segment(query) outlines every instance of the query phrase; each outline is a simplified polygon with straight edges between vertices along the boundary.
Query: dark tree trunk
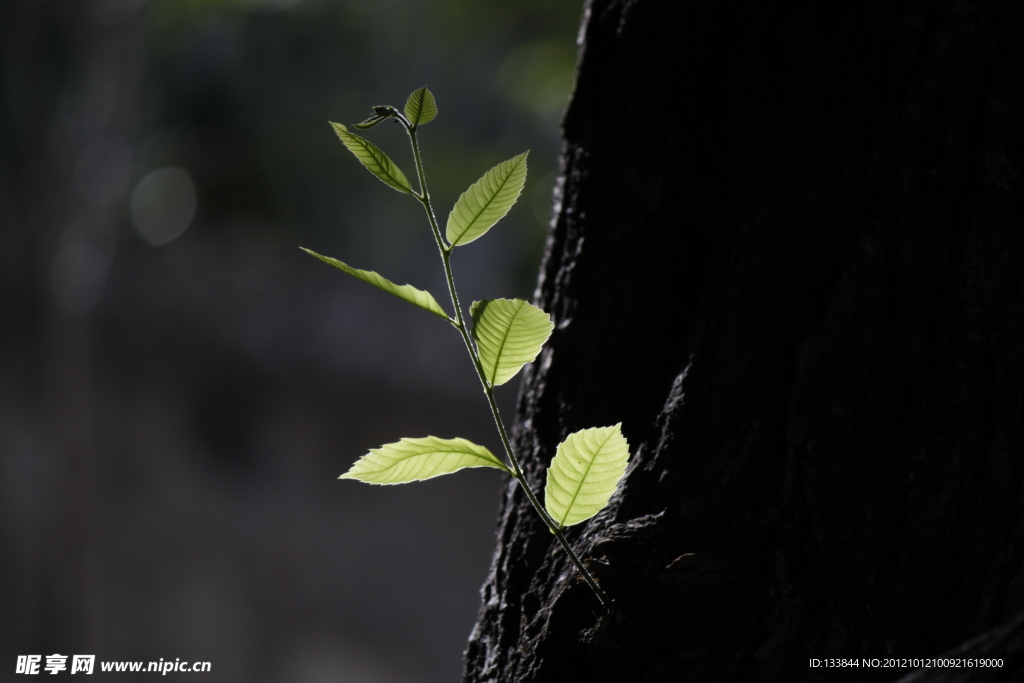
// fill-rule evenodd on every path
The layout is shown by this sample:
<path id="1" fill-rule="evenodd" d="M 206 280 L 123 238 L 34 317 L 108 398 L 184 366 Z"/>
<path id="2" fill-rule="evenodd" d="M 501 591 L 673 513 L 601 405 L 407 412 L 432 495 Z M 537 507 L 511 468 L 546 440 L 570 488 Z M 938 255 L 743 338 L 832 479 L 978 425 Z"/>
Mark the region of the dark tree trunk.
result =
<path id="1" fill-rule="evenodd" d="M 547 347 L 523 380 L 516 444 L 537 488 L 557 443 L 573 430 L 622 422 L 633 453 L 630 469 L 608 510 L 568 534 L 615 602 L 610 615 L 603 612 L 519 491 L 509 486 L 500 518 L 499 544 L 467 654 L 466 681 L 894 681 L 908 669 L 813 669 L 808 659 L 934 657 L 1024 612 L 1024 433 L 1024 266 L 1019 212 L 1024 114 L 1024 21 L 1010 2 L 789 3 L 592 0 L 586 14 L 577 90 L 567 113 L 559 205 L 540 279 L 539 302 L 558 325 Z M 1024 675 L 1003 668 L 1001 681 Z"/>

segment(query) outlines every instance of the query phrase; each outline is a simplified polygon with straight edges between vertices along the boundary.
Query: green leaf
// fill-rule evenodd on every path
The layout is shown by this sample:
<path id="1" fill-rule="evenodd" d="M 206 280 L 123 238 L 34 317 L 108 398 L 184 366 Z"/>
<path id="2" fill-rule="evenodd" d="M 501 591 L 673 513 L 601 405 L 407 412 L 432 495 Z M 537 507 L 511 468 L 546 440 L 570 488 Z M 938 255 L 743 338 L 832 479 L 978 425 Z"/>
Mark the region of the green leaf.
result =
<path id="1" fill-rule="evenodd" d="M 368 141 L 349 132 L 343 124 L 330 122 L 338 136 L 345 145 L 369 171 L 390 186 L 404 193 L 412 193 L 411 185 L 402 171 L 390 159 L 384 152 Z"/>
<path id="2" fill-rule="evenodd" d="M 523 365 L 534 360 L 553 330 L 553 323 L 545 312 L 521 299 L 493 299 L 474 302 L 469 310 L 473 321 L 473 333 L 486 380 L 493 386 L 504 384 L 517 374 Z"/>
<path id="3" fill-rule="evenodd" d="M 436 102 L 432 93 L 425 86 L 415 91 L 409 96 L 404 109 L 407 119 L 414 125 L 419 125 L 427 123 L 434 119 L 437 114 Z"/>
<path id="4" fill-rule="evenodd" d="M 621 423 L 612 427 L 590 428 L 573 433 L 560 444 L 548 470 L 545 492 L 545 506 L 550 516 L 560 528 L 576 524 L 592 517 L 605 507 L 624 473 L 629 456 L 629 445 L 622 434 Z"/>
<path id="5" fill-rule="evenodd" d="M 324 256 L 306 248 L 300 247 L 305 252 L 353 276 L 445 319 L 450 321 L 449 317 L 430 293 L 416 288 L 410 285 L 398 285 L 394 283 L 375 272 L 357 269 L 331 257 Z"/>
<path id="6" fill-rule="evenodd" d="M 453 246 L 466 244 L 480 237 L 506 214 L 519 197 L 525 182 L 527 171 L 527 151 L 517 156 L 499 164 L 484 174 L 482 178 L 472 185 L 462 194 L 450 213 L 446 228 L 446 237 Z"/>
<path id="7" fill-rule="evenodd" d="M 388 116 L 379 115 L 375 115 L 359 123 L 353 124 L 353 127 L 363 130 L 368 129 L 389 118 Z"/>
<path id="8" fill-rule="evenodd" d="M 350 470 L 338 478 L 349 478 L 375 484 L 396 484 L 427 479 L 471 467 L 493 467 L 508 472 L 508 468 L 485 447 L 474 444 L 462 438 L 446 439 L 429 436 L 424 438 L 404 438 L 395 443 L 387 444 L 377 449 L 372 449 L 352 466 Z"/>

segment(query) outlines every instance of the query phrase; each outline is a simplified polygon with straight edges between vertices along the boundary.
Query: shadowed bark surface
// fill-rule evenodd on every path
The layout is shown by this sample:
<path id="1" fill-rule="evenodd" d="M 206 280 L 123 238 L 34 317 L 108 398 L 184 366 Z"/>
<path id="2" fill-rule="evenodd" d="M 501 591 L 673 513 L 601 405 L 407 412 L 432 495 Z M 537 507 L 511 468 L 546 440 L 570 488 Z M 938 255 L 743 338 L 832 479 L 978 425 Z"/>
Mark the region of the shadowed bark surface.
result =
<path id="1" fill-rule="evenodd" d="M 998 667 L 974 668 L 963 665 L 959 667 L 937 667 L 922 668 L 902 679 L 897 683 L 1007 683 L 1021 680 L 1024 675 L 1024 614 L 1020 614 L 1008 623 L 970 640 L 942 655 L 942 659 L 975 660 L 985 660 L 1002 659 L 1003 665 Z"/>
<path id="2" fill-rule="evenodd" d="M 509 485 L 500 516 L 498 547 L 467 656 L 466 681 L 893 681 L 907 670 L 811 668 L 808 658 L 935 657 L 1024 612 L 1021 426 L 1024 407 L 1024 276 L 1019 211 L 1024 97 L 1020 15 L 1006 2 L 786 3 L 592 0 L 586 13 L 577 89 L 565 119 L 563 169 L 537 299 L 557 324 L 547 348 L 525 376 L 515 445 L 537 490 L 557 444 L 573 430 L 621 422 L 633 452 L 630 470 L 608 509 L 568 534 L 616 605 L 606 616 L 520 492 Z"/>

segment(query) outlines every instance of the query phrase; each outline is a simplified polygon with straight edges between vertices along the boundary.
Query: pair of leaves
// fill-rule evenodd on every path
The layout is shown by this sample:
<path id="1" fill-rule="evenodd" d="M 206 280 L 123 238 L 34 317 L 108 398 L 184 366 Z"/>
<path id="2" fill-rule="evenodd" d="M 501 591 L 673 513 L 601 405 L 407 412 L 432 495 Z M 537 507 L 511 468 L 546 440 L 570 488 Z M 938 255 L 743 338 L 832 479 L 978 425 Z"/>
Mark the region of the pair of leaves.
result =
<path id="1" fill-rule="evenodd" d="M 527 174 L 527 151 L 492 168 L 462 194 L 450 213 L 446 227 L 446 238 L 452 246 L 467 244 L 479 238 L 508 213 L 522 192 Z M 403 171 L 380 149 L 368 141 L 352 133 L 343 124 L 331 122 L 332 127 L 343 143 L 369 171 L 388 185 L 401 192 L 411 195 L 412 187 Z M 425 87 L 412 92 L 405 106 L 405 116 L 414 127 L 430 122 L 437 116 L 436 102 L 432 93 Z M 398 113 L 391 106 L 374 107 L 375 115 L 355 127 L 362 129 L 370 128 Z"/>
<path id="2" fill-rule="evenodd" d="M 540 309 L 523 300 L 496 299 L 473 302 L 470 311 L 473 322 L 473 334 L 486 379 L 492 387 L 506 383 L 527 363 L 534 360 L 554 328 L 549 316 Z M 451 320 L 432 294 L 409 285 L 399 285 L 373 271 L 356 269 L 341 261 L 318 253 L 303 247 L 303 251 L 344 272 L 447 320 Z"/>
<path id="3" fill-rule="evenodd" d="M 622 434 L 621 424 L 610 427 L 585 429 L 572 434 L 559 445 L 548 472 L 545 493 L 545 504 L 548 514 L 559 528 L 576 524 L 592 517 L 605 507 L 624 473 L 629 454 L 628 444 Z M 424 480 L 470 467 L 491 467 L 511 473 L 507 467 L 486 448 L 460 438 L 446 439 L 429 436 L 424 438 L 407 438 L 371 451 L 360 459 L 341 478 L 349 478 L 375 484 L 396 484 Z"/>
<path id="4" fill-rule="evenodd" d="M 473 324 L 473 333 L 485 378 L 492 387 L 501 385 L 512 379 L 525 364 L 534 360 L 553 330 L 553 324 L 547 313 L 523 300 L 494 299 L 474 302 L 470 309 Z M 451 320 L 432 294 L 409 285 L 398 285 L 375 272 L 354 268 L 341 261 L 302 247 L 303 251 L 344 272 L 447 320 Z"/>
<path id="5" fill-rule="evenodd" d="M 430 122 L 437 116 L 436 102 L 432 93 L 424 87 L 413 92 L 409 97 L 404 108 L 406 118 L 413 127 Z M 374 115 L 362 122 L 354 125 L 357 129 L 368 129 L 387 119 L 397 116 L 397 110 L 389 106 L 375 106 Z"/>
<path id="6" fill-rule="evenodd" d="M 554 328 L 549 316 L 540 309 L 522 300 L 495 299 L 474 302 L 470 310 L 474 322 L 473 333 L 486 380 L 492 387 L 504 384 L 517 374 L 525 364 L 534 360 Z M 399 285 L 373 271 L 356 269 L 341 261 L 318 253 L 303 247 L 303 251 L 344 272 L 447 320 L 451 320 L 432 294 L 409 285 Z"/>

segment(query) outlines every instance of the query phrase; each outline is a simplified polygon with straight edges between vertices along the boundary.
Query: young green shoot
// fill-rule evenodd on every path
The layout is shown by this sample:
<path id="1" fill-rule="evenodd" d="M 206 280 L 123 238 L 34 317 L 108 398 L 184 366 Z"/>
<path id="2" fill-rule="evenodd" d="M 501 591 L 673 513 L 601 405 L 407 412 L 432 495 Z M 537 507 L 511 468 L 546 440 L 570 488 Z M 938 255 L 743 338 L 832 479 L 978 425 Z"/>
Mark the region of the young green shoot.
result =
<path id="1" fill-rule="evenodd" d="M 442 261 L 454 315 L 449 315 L 432 294 L 409 285 L 398 285 L 373 271 L 362 270 L 304 248 L 306 252 L 344 272 L 447 320 L 462 338 L 491 411 L 505 455 L 504 461 L 486 448 L 460 438 L 406 438 L 370 451 L 340 477 L 375 484 L 398 484 L 427 479 L 471 467 L 488 467 L 503 471 L 518 482 L 534 509 L 561 545 L 602 606 L 608 608 L 611 601 L 566 540 L 564 528 L 588 520 L 605 507 L 623 475 L 630 454 L 620 425 L 585 429 L 571 434 L 559 445 L 548 469 L 543 506 L 528 482 L 510 442 L 494 396 L 494 389 L 512 379 L 528 363 L 534 361 L 555 328 L 548 313 L 522 299 L 492 299 L 473 302 L 469 309 L 469 325 L 463 313 L 451 267 L 452 251 L 484 236 L 513 206 L 523 190 L 527 172 L 526 151 L 493 167 L 463 193 L 452 208 L 442 236 L 428 189 L 418 137 L 419 127 L 436 118 L 438 111 L 434 96 L 425 86 L 410 94 L 403 111 L 388 105 L 372 107 L 373 116 L 352 127 L 363 131 L 391 118 L 399 122 L 408 134 L 419 188 L 415 190 L 405 174 L 382 150 L 338 123 L 331 124 L 343 144 L 372 174 L 391 187 L 416 199 L 423 207 Z"/>

